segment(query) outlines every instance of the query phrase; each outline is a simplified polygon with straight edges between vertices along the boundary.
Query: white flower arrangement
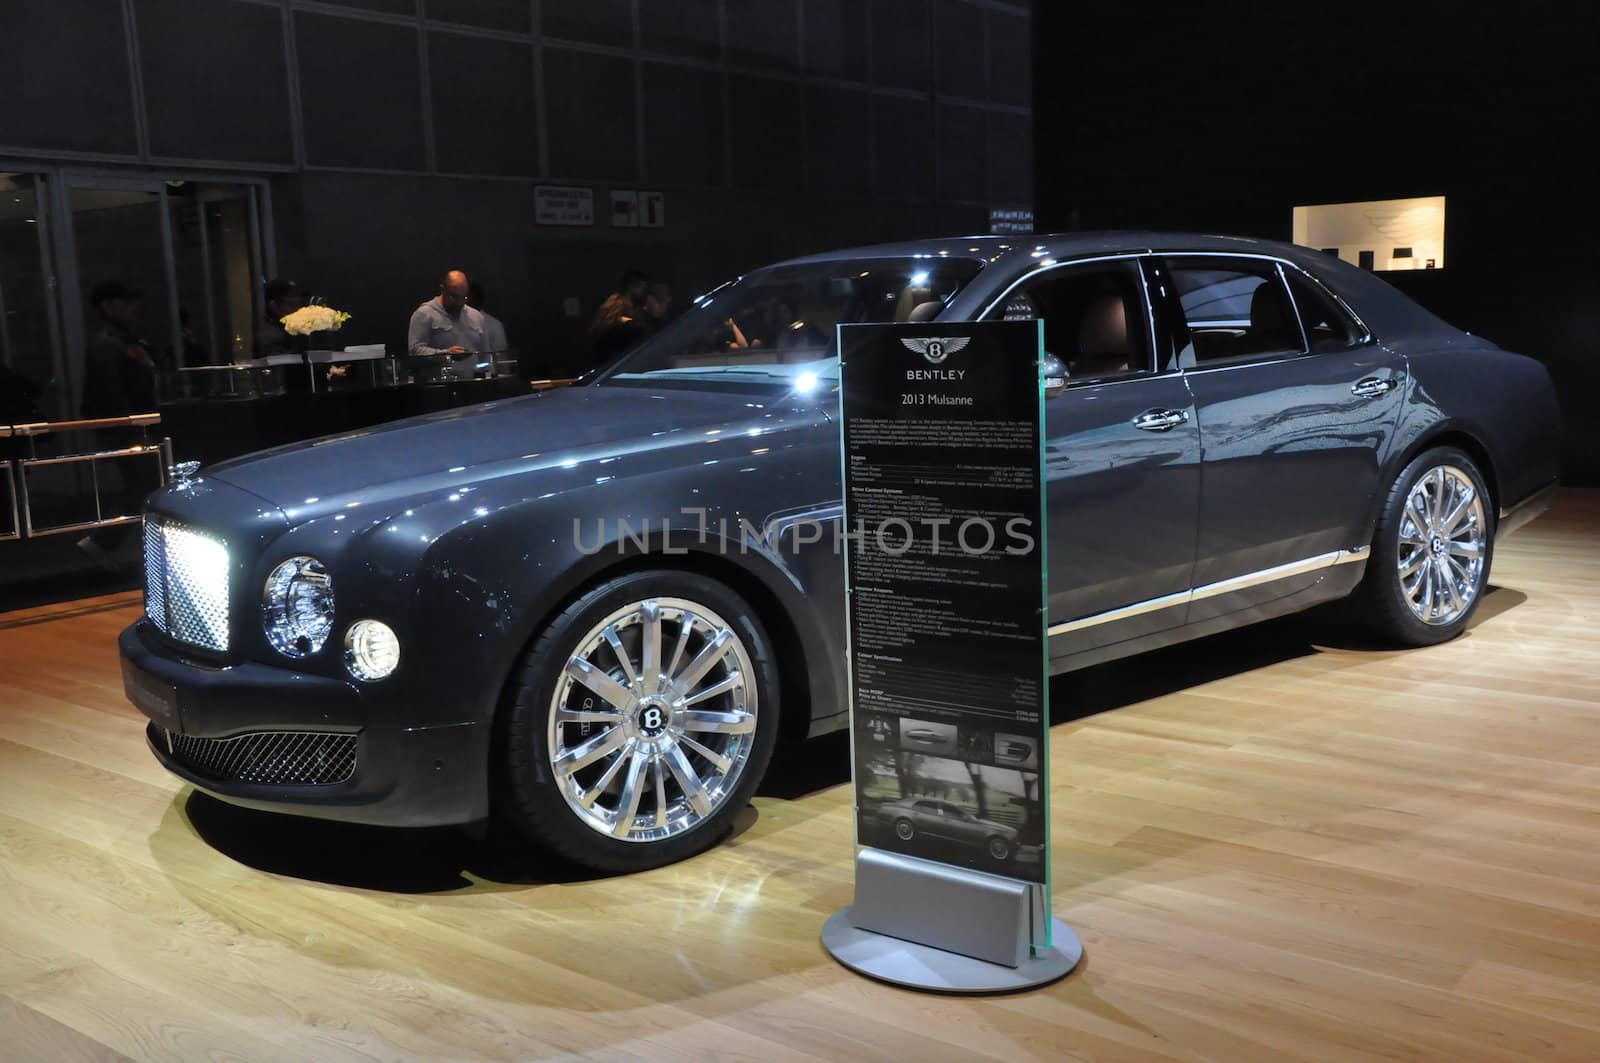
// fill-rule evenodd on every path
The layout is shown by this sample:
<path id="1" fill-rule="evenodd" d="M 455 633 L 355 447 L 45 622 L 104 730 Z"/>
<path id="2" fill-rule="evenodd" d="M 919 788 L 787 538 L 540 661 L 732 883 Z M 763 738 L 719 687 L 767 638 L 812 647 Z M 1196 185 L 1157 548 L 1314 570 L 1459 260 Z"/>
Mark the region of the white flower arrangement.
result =
<path id="1" fill-rule="evenodd" d="M 289 335 L 307 336 L 317 332 L 338 330 L 349 319 L 350 315 L 327 306 L 312 304 L 299 309 L 279 319 Z"/>

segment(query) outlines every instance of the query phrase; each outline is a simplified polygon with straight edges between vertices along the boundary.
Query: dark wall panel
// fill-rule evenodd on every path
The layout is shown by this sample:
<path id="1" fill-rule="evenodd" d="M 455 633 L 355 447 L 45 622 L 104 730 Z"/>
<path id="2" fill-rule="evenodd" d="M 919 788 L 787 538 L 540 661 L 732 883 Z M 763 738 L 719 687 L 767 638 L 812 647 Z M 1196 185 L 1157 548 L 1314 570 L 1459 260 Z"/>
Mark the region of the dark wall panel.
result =
<path id="1" fill-rule="evenodd" d="M 872 190 L 869 149 L 871 98 L 867 93 L 824 87 L 811 87 L 807 96 L 808 174 L 811 187 L 826 194 L 845 196 L 868 196 Z"/>
<path id="2" fill-rule="evenodd" d="M 540 0 L 541 32 L 550 37 L 616 46 L 631 45 L 633 32 L 630 0 Z"/>
<path id="3" fill-rule="evenodd" d="M 434 31 L 429 34 L 429 63 L 436 165 L 439 172 L 530 176 L 538 174 L 537 112 L 532 49 L 530 44 Z"/>
<path id="4" fill-rule="evenodd" d="M 730 77 L 731 132 L 733 180 L 736 187 L 756 189 L 792 189 L 803 185 L 805 176 L 804 89 L 796 83 L 736 75 Z"/>
<path id="5" fill-rule="evenodd" d="M 283 15 L 281 10 L 227 0 L 137 0 L 136 13 L 151 152 L 158 156 L 288 164 L 293 161 L 290 107 L 283 39 Z"/>
<path id="6" fill-rule="evenodd" d="M 107 0 L 8 0 L 0 5 L 0 98 L 7 102 L 0 110 L 0 144 L 64 150 L 134 154 L 138 146 L 127 59 L 127 43 L 120 9 L 108 13 Z"/>
<path id="7" fill-rule="evenodd" d="M 717 185 L 726 183 L 726 168 L 721 76 L 718 72 L 647 62 L 642 69 L 644 108 L 647 119 L 644 126 L 646 172 L 651 183 Z"/>
<path id="8" fill-rule="evenodd" d="M 308 164 L 421 170 L 425 165 L 417 30 L 409 27 L 299 11 L 294 16 L 305 146 Z"/>
<path id="9" fill-rule="evenodd" d="M 988 50 L 990 58 L 990 102 L 1027 107 L 1034 97 L 1031 69 L 1032 51 L 1032 27 L 1029 18 L 991 10 L 988 14 Z M 1147 33 L 1147 28 L 1143 23 L 1129 40 L 1137 40 Z"/>
<path id="10" fill-rule="evenodd" d="M 806 0 L 804 7 L 804 35 L 805 69 L 819 76 L 865 82 L 868 75 L 868 4 L 860 0 Z"/>
<path id="11" fill-rule="evenodd" d="M 939 133 L 940 199 L 947 201 L 983 201 L 986 197 L 986 153 L 978 148 L 986 143 L 986 111 L 980 108 L 945 104 L 939 108 Z"/>
<path id="12" fill-rule="evenodd" d="M 989 145 L 988 156 L 990 176 L 989 199 L 997 204 L 1024 204 L 1032 202 L 1033 161 L 1032 142 L 1032 116 L 995 111 L 989 114 Z"/>
<path id="13" fill-rule="evenodd" d="M 528 0 L 429 0 L 426 10 L 429 18 L 436 21 L 517 33 L 529 33 L 532 25 L 532 11 Z"/>
<path id="14" fill-rule="evenodd" d="M 929 87 L 931 67 L 929 9 L 928 0 L 871 0 L 871 23 L 873 67 L 872 78 L 877 85 L 926 91 Z"/>
<path id="15" fill-rule="evenodd" d="M 710 60 L 718 60 L 720 53 L 720 40 L 718 6 L 717 0 L 672 0 L 666 3 L 641 3 L 639 8 L 641 49 Z"/>
<path id="16" fill-rule="evenodd" d="M 926 202 L 934 199 L 934 111 L 929 101 L 879 96 L 873 101 L 876 169 L 876 195 L 880 199 Z"/>
<path id="17" fill-rule="evenodd" d="M 544 53 L 545 89 L 552 104 L 547 114 L 551 169 L 554 176 L 565 178 L 605 178 L 631 180 L 637 178 L 636 117 L 633 62 L 627 59 L 550 47 Z"/>
<path id="18" fill-rule="evenodd" d="M 341 6 L 358 10 L 397 15 L 416 15 L 416 0 L 321 0 L 331 6 Z"/>
<path id="19" fill-rule="evenodd" d="M 934 37 L 935 87 L 938 92 L 981 100 L 987 95 L 986 68 L 988 56 L 984 46 L 985 10 L 963 0 L 934 0 Z M 1012 62 L 1012 56 L 1000 55 L 1000 62 Z"/>
<path id="20" fill-rule="evenodd" d="M 800 19 L 800 5 L 793 0 L 725 0 L 727 23 L 727 55 L 730 63 L 776 70 L 793 70 L 799 65 Z"/>

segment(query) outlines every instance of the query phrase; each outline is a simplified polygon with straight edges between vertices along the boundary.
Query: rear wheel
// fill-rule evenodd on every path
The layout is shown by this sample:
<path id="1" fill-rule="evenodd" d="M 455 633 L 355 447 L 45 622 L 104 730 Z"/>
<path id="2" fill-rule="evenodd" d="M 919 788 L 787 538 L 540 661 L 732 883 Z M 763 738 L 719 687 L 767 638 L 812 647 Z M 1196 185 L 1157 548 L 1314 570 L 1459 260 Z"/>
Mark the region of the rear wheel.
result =
<path id="1" fill-rule="evenodd" d="M 1361 621 L 1381 640 L 1407 646 L 1432 645 L 1455 637 L 1466 627 L 1486 588 L 1492 559 L 1494 509 L 1482 474 L 1468 454 L 1454 447 L 1439 447 L 1424 452 L 1407 465 L 1391 486 L 1376 531 L 1363 582 L 1356 595 Z"/>
<path id="2" fill-rule="evenodd" d="M 633 871 L 659 866 L 705 850 L 723 837 L 765 773 L 777 735 L 778 687 L 768 639 L 755 613 L 741 597 L 720 582 L 693 573 L 654 571 L 624 575 L 595 588 L 561 613 L 528 652 L 510 693 L 505 741 L 503 813 L 533 839 L 582 865 L 606 871 Z"/>

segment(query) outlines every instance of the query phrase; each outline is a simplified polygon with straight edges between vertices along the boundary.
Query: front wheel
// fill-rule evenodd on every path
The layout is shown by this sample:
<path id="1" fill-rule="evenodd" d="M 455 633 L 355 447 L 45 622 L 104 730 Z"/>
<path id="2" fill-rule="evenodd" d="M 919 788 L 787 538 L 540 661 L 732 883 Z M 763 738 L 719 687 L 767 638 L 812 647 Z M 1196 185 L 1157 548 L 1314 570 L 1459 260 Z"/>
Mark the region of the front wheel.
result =
<path id="1" fill-rule="evenodd" d="M 733 590 L 708 577 L 686 572 L 648 571 L 620 576 L 592 590 L 559 614 L 528 652 L 509 693 L 504 738 L 501 812 L 534 840 L 585 866 L 605 871 L 637 871 L 670 863 L 706 849 L 722 838 L 761 780 L 771 756 L 777 732 L 778 686 L 770 643 L 753 609 Z"/>
<path id="2" fill-rule="evenodd" d="M 1011 843 L 1003 837 L 993 836 L 987 841 L 987 849 L 991 858 L 998 862 L 1003 862 L 1009 859 L 1011 855 Z"/>
<path id="3" fill-rule="evenodd" d="M 1377 527 L 1364 578 L 1355 598 L 1363 622 L 1381 640 L 1405 646 L 1426 646 L 1449 640 L 1464 630 L 1487 585 L 1492 558 L 1494 509 L 1482 474 L 1468 454 L 1452 446 L 1429 449 L 1410 462 L 1391 485 Z"/>

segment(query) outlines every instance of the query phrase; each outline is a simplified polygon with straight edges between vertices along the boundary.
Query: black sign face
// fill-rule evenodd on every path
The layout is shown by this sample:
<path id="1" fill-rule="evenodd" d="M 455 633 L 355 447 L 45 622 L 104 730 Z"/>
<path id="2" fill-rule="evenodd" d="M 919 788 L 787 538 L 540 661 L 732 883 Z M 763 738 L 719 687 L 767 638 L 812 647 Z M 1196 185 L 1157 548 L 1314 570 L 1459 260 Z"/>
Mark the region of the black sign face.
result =
<path id="1" fill-rule="evenodd" d="M 841 326 L 840 330 L 845 523 L 852 718 L 858 837 L 861 844 L 1040 883 L 1047 881 L 1047 649 L 1039 322 Z"/>

